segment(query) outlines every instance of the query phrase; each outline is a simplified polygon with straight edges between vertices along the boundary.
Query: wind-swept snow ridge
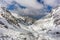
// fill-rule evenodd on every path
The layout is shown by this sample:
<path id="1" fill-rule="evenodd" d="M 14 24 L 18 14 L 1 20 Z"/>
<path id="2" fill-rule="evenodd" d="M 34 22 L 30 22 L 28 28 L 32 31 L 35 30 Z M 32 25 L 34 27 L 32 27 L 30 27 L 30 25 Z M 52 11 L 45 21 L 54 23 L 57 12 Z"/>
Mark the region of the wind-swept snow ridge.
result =
<path id="1" fill-rule="evenodd" d="M 37 21 L 31 18 L 27 17 L 23 17 L 19 15 L 18 15 L 16 12 L 14 16 L 13 13 L 8 10 L 7 11 L 4 7 L 0 7 L 0 40 L 60 40 L 60 7 L 56 7 L 58 8 L 52 10 L 52 12 L 48 14 L 48 15 L 41 19 L 37 20 Z M 15 15 L 16 15 L 16 16 L 15 17 Z"/>

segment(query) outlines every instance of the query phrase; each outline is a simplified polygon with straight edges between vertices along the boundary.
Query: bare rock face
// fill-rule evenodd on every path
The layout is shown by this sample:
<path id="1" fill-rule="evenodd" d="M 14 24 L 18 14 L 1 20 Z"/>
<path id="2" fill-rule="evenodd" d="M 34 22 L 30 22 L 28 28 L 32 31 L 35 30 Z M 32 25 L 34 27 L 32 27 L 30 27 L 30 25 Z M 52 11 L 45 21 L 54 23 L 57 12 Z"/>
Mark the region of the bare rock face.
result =
<path id="1" fill-rule="evenodd" d="M 58 8 L 52 10 L 52 12 L 43 18 L 38 20 L 37 21 L 31 18 L 27 17 L 18 16 L 16 17 L 15 15 L 11 15 L 14 13 L 11 13 L 11 12 L 7 10 L 3 7 L 1 8 L 0 6 L 0 40 L 60 40 L 60 7 L 56 7 Z M 17 13 L 16 12 L 16 14 L 17 14 Z"/>

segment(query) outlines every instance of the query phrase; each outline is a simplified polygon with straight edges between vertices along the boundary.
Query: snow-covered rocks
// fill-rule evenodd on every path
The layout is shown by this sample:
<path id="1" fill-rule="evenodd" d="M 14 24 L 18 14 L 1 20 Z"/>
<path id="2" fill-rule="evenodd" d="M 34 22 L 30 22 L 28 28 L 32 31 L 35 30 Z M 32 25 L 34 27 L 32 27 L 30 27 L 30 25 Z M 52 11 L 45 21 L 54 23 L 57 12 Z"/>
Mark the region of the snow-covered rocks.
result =
<path id="1" fill-rule="evenodd" d="M 4 7 L 1 8 L 0 6 L 0 40 L 60 40 L 60 7 L 56 8 L 56 9 L 52 10 L 52 12 L 43 18 L 42 18 L 36 21 L 36 20 L 33 19 L 28 17 L 26 17 L 26 16 L 24 17 L 24 16 L 21 16 L 16 13 L 14 16 L 13 13 L 5 9 Z M 17 15 L 16 14 L 17 14 Z M 16 15 L 16 16 L 15 16 Z"/>

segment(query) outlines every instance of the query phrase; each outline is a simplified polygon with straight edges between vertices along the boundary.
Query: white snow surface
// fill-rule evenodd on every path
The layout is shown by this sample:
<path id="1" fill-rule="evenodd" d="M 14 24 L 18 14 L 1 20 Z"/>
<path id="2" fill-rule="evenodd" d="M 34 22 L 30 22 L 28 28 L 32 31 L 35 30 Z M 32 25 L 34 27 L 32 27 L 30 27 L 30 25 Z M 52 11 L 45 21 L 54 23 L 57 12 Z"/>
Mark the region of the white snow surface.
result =
<path id="1" fill-rule="evenodd" d="M 31 25 L 28 25 L 29 24 L 34 21 L 34 20 L 31 19 L 27 20 L 26 17 L 22 17 L 22 16 L 17 16 L 18 14 L 16 13 L 15 15 L 13 15 L 14 14 L 8 11 L 6 9 L 4 11 L 2 7 L 0 7 L 0 40 L 60 40 L 60 6 L 52 10 L 52 12 L 48 14 L 47 16 L 44 17 L 44 18 L 42 18 L 34 22 L 34 23 L 32 23 Z M 27 22 L 26 24 L 25 22 Z M 22 21 L 22 20 L 24 20 Z M 17 15 L 16 14 L 17 14 Z M 16 16 L 15 15 L 16 15 Z M 25 20 L 26 19 L 26 20 Z M 22 22 L 21 21 L 22 21 Z M 24 22 L 23 21 L 24 21 Z M 23 23 L 22 22 L 23 22 Z M 25 24 L 24 23 L 25 23 Z M 26 25 L 27 24 L 27 25 Z"/>

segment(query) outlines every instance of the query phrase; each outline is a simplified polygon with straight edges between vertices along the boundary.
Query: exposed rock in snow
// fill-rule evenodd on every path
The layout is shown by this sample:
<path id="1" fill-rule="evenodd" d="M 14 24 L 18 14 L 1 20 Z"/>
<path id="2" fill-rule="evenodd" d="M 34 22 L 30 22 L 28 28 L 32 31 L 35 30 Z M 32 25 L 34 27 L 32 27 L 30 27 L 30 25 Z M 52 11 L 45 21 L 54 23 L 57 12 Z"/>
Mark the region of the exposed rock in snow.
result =
<path id="1" fill-rule="evenodd" d="M 3 7 L 0 7 L 0 40 L 60 40 L 60 7 L 57 8 L 52 10 L 53 11 L 46 16 L 45 17 L 38 20 L 37 21 L 31 18 L 18 15 L 16 12 L 15 15 L 11 12 L 7 10 Z"/>
<path id="2" fill-rule="evenodd" d="M 21 16 L 17 17 L 13 16 L 10 12 L 3 7 L 1 8 L 0 9 L 1 9 L 0 12 L 0 27 L 1 31 L 0 29 L 1 33 L 0 31 L 1 35 L 1 38 L 0 39 L 3 40 L 35 40 L 35 37 L 30 30 L 31 29 L 27 29 L 29 28 L 25 26 L 27 26 L 33 24 L 35 20 L 31 18 L 27 17 L 23 17 Z M 20 37 L 20 33 L 21 31 L 21 35 Z M 34 35 L 36 33 L 35 31 Z M 2 38 L 2 36 L 3 36 L 3 37 Z M 6 36 L 7 36 L 7 37 L 6 38 Z"/>

